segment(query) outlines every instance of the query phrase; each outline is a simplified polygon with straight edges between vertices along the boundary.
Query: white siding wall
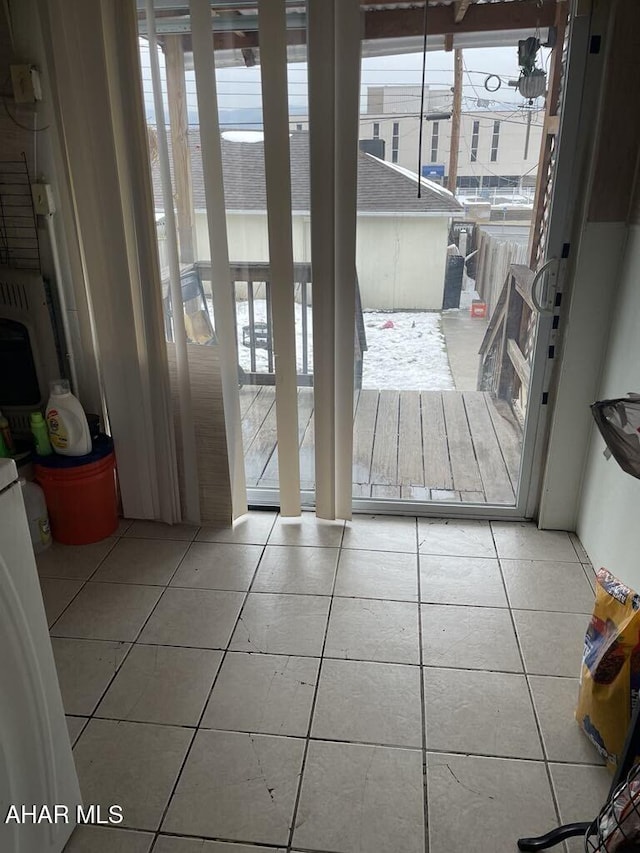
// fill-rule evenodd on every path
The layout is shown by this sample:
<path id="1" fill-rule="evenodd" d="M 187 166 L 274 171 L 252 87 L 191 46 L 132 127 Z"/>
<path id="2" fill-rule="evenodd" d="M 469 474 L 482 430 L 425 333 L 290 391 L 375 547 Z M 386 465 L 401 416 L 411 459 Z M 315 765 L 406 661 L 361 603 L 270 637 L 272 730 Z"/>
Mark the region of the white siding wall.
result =
<path id="1" fill-rule="evenodd" d="M 360 216 L 358 220 L 357 249 L 357 266 L 363 307 L 370 309 L 413 309 L 440 310 L 442 303 L 449 217 Z M 267 262 L 269 258 L 267 220 L 264 214 L 228 214 L 228 232 L 230 261 L 235 262 L 246 261 Z M 305 216 L 293 216 L 294 261 L 310 262 L 309 218 Z M 196 213 L 196 234 L 197 256 L 200 261 L 210 259 L 205 213 Z"/>

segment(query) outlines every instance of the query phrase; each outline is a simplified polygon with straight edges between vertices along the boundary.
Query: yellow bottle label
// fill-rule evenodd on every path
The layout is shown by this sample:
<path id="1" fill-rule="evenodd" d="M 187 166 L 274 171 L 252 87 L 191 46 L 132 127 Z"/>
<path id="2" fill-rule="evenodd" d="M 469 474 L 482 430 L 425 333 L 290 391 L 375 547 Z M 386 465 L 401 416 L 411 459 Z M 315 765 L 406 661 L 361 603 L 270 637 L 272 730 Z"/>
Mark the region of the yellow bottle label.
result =
<path id="1" fill-rule="evenodd" d="M 49 521 L 48 517 L 38 519 L 38 527 L 40 538 L 41 543 L 45 545 L 49 543 L 51 539 L 51 535 Z"/>
<path id="2" fill-rule="evenodd" d="M 61 449 L 65 449 L 68 445 L 68 436 L 67 431 L 63 422 L 60 418 L 57 410 L 51 409 L 47 414 L 47 422 L 50 441 L 54 448 Z"/>

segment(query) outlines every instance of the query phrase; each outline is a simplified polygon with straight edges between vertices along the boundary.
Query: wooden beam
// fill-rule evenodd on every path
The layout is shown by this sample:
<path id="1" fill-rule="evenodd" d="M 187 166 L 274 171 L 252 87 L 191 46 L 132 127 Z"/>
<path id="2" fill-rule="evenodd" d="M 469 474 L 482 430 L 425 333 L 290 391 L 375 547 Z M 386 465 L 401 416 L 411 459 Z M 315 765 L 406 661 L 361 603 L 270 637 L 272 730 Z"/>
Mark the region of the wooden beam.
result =
<path id="1" fill-rule="evenodd" d="M 456 22 L 454 5 L 429 7 L 427 18 L 427 34 L 433 36 L 444 36 L 450 33 L 498 32 L 504 30 L 547 28 L 554 24 L 557 0 L 518 0 L 518 2 L 470 4 L 461 20 Z M 424 8 L 396 9 L 373 9 L 365 11 L 363 38 L 369 40 L 388 38 L 417 37 L 423 35 Z M 215 32 L 213 42 L 215 50 L 254 48 L 259 47 L 258 31 L 240 32 Z M 288 44 L 306 44 L 306 34 L 304 29 L 288 29 Z M 366 6 L 382 5 L 383 0 L 367 0 Z M 190 50 L 190 36 L 185 33 L 185 50 Z"/>
<path id="2" fill-rule="evenodd" d="M 427 35 L 443 35 L 449 32 L 458 33 L 488 32 L 515 29 L 531 29 L 548 27 L 554 25 L 556 4 L 555 0 L 543 0 L 540 4 L 535 0 L 521 0 L 517 2 L 480 4 L 471 4 L 460 22 L 456 24 L 454 6 L 430 7 L 427 16 Z M 365 13 L 364 39 L 372 39 L 417 36 L 423 34 L 424 16 L 424 9 L 412 9 L 372 10 Z"/>
<path id="3" fill-rule="evenodd" d="M 167 91 L 172 149 L 173 168 L 180 263 L 191 264 L 195 260 L 194 243 L 194 216 L 191 165 L 188 137 L 188 119 L 184 59 L 183 36 L 171 34 L 164 38 L 167 76 Z"/>
<path id="4" fill-rule="evenodd" d="M 454 19 L 456 24 L 459 24 L 463 19 L 471 3 L 471 0 L 455 0 L 454 7 Z"/>
<path id="5" fill-rule="evenodd" d="M 512 337 L 507 340 L 507 353 L 512 364 L 523 386 L 528 389 L 530 380 L 530 367 L 518 344 Z"/>
<path id="6" fill-rule="evenodd" d="M 446 33 L 444 39 L 444 48 L 446 52 L 451 52 L 453 49 L 453 33 Z"/>

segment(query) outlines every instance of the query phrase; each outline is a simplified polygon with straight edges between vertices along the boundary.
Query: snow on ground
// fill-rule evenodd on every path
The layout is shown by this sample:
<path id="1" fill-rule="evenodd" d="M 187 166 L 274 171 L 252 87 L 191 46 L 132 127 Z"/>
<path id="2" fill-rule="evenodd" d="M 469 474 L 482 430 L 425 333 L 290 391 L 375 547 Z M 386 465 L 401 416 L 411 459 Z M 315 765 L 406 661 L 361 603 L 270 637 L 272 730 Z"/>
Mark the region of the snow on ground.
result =
<path id="1" fill-rule="evenodd" d="M 403 390 L 450 390 L 455 388 L 449 362 L 439 312 L 417 312 L 365 311 L 363 316 L 368 347 L 364 354 L 363 373 L 363 388 Z M 243 345 L 243 327 L 249 325 L 249 306 L 247 301 L 238 301 L 236 305 L 239 358 L 239 364 L 247 371 L 251 370 L 250 348 Z M 302 306 L 295 302 L 297 369 L 302 373 Z M 308 307 L 308 372 L 313 371 L 312 308 Z M 266 300 L 255 299 L 254 304 L 254 322 L 266 322 Z M 256 371 L 264 372 L 268 371 L 268 358 L 266 349 L 256 348 Z"/>
<path id="2" fill-rule="evenodd" d="M 368 348 L 364 356 L 363 388 L 406 390 L 450 390 L 455 388 L 449 364 L 439 312 L 363 312 Z"/>

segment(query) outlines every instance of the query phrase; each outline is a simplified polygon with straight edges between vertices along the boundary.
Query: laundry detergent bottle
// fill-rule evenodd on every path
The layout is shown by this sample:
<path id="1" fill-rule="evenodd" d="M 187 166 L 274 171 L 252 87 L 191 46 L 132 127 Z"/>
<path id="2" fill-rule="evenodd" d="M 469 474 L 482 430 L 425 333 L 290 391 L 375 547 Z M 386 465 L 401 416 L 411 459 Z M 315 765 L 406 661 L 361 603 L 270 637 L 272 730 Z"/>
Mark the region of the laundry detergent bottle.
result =
<path id="1" fill-rule="evenodd" d="M 53 449 L 56 453 L 69 456 L 81 456 L 90 453 L 92 448 L 90 433 L 85 413 L 78 399 L 71 392 L 68 380 L 59 379 L 50 382 L 50 394 L 46 411 L 46 419 L 50 442 Z"/>

